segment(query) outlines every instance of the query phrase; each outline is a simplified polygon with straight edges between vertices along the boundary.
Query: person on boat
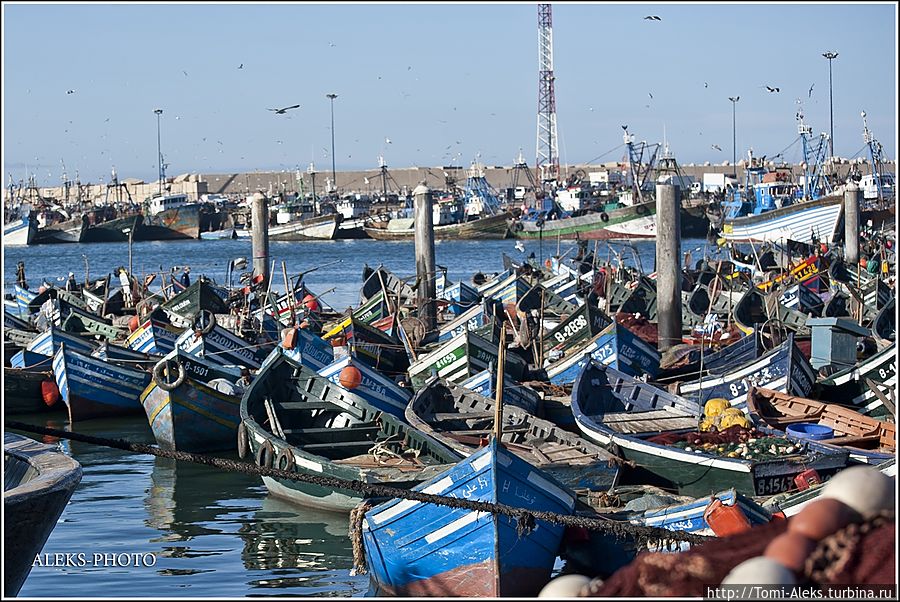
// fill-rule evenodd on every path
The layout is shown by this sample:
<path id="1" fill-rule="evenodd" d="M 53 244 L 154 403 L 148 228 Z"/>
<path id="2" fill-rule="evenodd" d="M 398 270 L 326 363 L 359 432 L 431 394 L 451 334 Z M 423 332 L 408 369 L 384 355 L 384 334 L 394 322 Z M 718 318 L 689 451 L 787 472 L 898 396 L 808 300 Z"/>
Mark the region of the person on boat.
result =
<path id="1" fill-rule="evenodd" d="M 19 261 L 17 264 L 16 275 L 16 279 L 17 285 L 23 289 L 28 290 L 28 286 L 25 275 L 25 265 L 23 261 Z"/>
<path id="2" fill-rule="evenodd" d="M 190 266 L 184 266 L 180 279 L 180 283 L 186 288 L 190 286 Z"/>
<path id="3" fill-rule="evenodd" d="M 76 292 L 78 289 L 78 285 L 73 272 L 69 272 L 67 281 L 65 286 L 65 290 L 69 292 Z"/>
<path id="4" fill-rule="evenodd" d="M 244 389 L 245 389 L 249 386 L 252 379 L 249 369 L 245 367 L 241 367 L 241 375 L 239 379 L 235 383 L 235 385 Z"/>

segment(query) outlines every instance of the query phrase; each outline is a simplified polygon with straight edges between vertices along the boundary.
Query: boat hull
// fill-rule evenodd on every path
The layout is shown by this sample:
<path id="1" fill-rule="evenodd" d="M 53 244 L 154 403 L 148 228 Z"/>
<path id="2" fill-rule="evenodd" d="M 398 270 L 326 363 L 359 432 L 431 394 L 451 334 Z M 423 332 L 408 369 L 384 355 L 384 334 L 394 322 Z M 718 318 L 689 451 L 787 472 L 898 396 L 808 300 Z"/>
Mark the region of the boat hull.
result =
<path id="1" fill-rule="evenodd" d="M 458 224 L 441 225 L 433 227 L 435 239 L 457 240 L 462 239 L 504 239 L 509 237 L 508 221 L 513 215 L 509 213 L 505 213 Z M 378 240 L 413 240 L 415 236 L 415 231 L 414 227 L 392 230 L 388 228 L 375 228 L 367 227 L 364 232 L 371 238 Z"/>
<path id="2" fill-rule="evenodd" d="M 368 511 L 363 522 L 362 531 L 373 580 L 379 590 L 393 595 L 463 597 L 535 596 L 549 579 L 564 529 L 560 526 L 538 520 L 535 529 L 526 535 L 518 534 L 516 521 L 508 516 L 395 499 Z M 423 493 L 464 498 L 468 500 L 500 503 L 529 510 L 571 514 L 575 497 L 562 486 L 492 440 L 489 445 L 440 476 L 415 488 Z"/>
<path id="3" fill-rule="evenodd" d="M 74 422 L 89 419 L 133 414 L 142 412 L 139 396 L 149 383 L 151 378 L 149 373 L 111 364 L 101 359 L 88 356 L 66 348 L 63 344 L 54 357 L 53 372 L 62 398 L 68 408 L 70 421 Z"/>
<path id="4" fill-rule="evenodd" d="M 269 227 L 269 239 L 275 241 L 331 240 L 336 239 L 341 219 L 341 214 L 333 214 L 309 219 L 287 224 Z"/>
<path id="5" fill-rule="evenodd" d="M 47 380 L 53 381 L 53 373 L 4 367 L 4 378 L 3 411 L 4 415 L 40 413 L 55 410 L 59 410 L 65 407 L 59 399 L 51 406 L 44 402 L 42 394 L 42 383 Z"/>
<path id="6" fill-rule="evenodd" d="M 194 239 L 200 239 L 200 205 L 195 203 L 161 211 L 155 215 L 144 218 L 143 222 L 134 235 L 134 240 L 144 241 L 161 240 Z"/>
<path id="7" fill-rule="evenodd" d="M 618 208 L 608 212 L 590 213 L 582 216 L 544 221 L 542 229 L 536 221 L 525 220 L 512 223 L 511 230 L 516 238 L 533 239 L 545 238 L 554 239 L 604 240 L 619 239 L 640 239 L 657 238 L 655 201 L 650 201 L 645 203 Z M 709 221 L 704 217 L 699 217 L 682 208 L 680 216 L 681 220 L 681 234 L 686 237 L 705 236 L 709 229 Z"/>
<path id="8" fill-rule="evenodd" d="M 34 244 L 37 233 L 37 225 L 35 221 L 29 217 L 25 217 L 5 225 L 3 232 L 3 246 L 22 246 Z"/>
<path id="9" fill-rule="evenodd" d="M 838 196 L 829 196 L 824 198 L 769 211 L 757 215 L 747 216 L 725 221 L 720 235 L 730 242 L 780 242 L 788 240 L 811 244 L 813 231 L 819 242 L 830 244 L 837 232 L 842 214 L 842 198 Z"/>
<path id="10" fill-rule="evenodd" d="M 190 378 L 185 378 L 182 384 L 168 392 L 152 381 L 141 395 L 140 400 L 157 443 L 165 449 L 197 453 L 212 451 L 230 451 L 235 449 L 237 430 L 240 420 L 240 397 L 228 394 Z"/>
<path id="11" fill-rule="evenodd" d="M 78 462 L 57 450 L 55 446 L 47 445 L 14 433 L 6 432 L 4 438 L 5 485 L 4 490 L 4 596 L 16 596 L 27 578 L 37 556 L 41 551 L 82 477 L 82 468 Z"/>
<path id="12" fill-rule="evenodd" d="M 127 242 L 131 229 L 135 232 L 134 236 L 137 236 L 137 232 L 140 228 L 143 221 L 143 215 L 139 214 L 134 214 L 104 222 L 100 224 L 89 226 L 85 232 L 82 242 Z"/>

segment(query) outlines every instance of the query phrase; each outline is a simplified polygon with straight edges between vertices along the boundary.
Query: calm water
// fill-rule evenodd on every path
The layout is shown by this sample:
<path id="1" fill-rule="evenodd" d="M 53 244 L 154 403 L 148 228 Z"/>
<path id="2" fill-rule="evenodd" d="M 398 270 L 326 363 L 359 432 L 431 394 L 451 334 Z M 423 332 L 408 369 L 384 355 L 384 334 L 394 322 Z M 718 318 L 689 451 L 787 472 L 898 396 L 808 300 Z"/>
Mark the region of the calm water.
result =
<path id="1" fill-rule="evenodd" d="M 88 561 L 85 566 L 34 566 L 19 596 L 114 597 L 236 597 L 254 595 L 364 596 L 368 590 L 368 576 L 350 576 L 352 556 L 347 516 L 306 509 L 268 496 L 260 478 L 191 464 L 61 440 L 57 443 L 83 465 L 84 477 L 43 549 L 44 554 L 84 553 Z M 270 254 L 277 262 L 275 283 L 281 281 L 280 261 L 285 260 L 289 276 L 341 258 L 342 262 L 307 275 L 307 285 L 317 293 L 336 288 L 322 299 L 339 310 L 357 303 L 363 265 L 383 265 L 403 277 L 414 273 L 414 243 L 365 241 L 270 243 Z M 4 247 L 4 293 L 11 291 L 17 261 L 25 261 L 28 284 L 35 289 L 44 278 L 52 282 L 72 271 L 82 280 L 86 257 L 92 279 L 128 263 L 127 243 Z M 203 273 L 223 283 L 229 259 L 252 256 L 249 240 L 220 241 L 144 242 L 133 244 L 133 266 L 137 275 L 188 263 L 194 276 Z M 436 245 L 436 263 L 447 267 L 450 280 L 469 280 L 476 271 L 490 273 L 502 270 L 501 252 L 522 258 L 513 241 L 442 241 Z M 77 424 L 78 432 L 145 443 L 155 442 L 144 416 L 123 419 L 98 419 Z M 92 566 L 93 554 L 149 554 L 155 555 L 155 566 Z M 615 243 L 611 246 L 633 265 L 638 256 L 645 270 L 653 269 L 654 241 L 636 242 L 633 249 Z M 63 415 L 16 416 L 18 421 L 70 430 Z M 525 242 L 524 255 L 534 252 L 538 258 L 556 254 L 557 241 Z M 705 243 L 701 240 L 685 240 L 684 248 L 700 258 Z M 598 250 L 605 259 L 608 247 L 602 242 Z M 562 242 L 563 253 L 573 244 Z"/>

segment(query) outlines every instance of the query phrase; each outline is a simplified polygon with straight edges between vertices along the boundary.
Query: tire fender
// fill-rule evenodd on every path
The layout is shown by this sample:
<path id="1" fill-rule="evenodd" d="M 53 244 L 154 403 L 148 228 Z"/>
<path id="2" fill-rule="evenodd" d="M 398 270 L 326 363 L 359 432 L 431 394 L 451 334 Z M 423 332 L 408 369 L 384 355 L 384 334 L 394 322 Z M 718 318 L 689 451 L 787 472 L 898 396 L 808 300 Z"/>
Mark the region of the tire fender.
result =
<path id="1" fill-rule="evenodd" d="M 212 331 L 216 324 L 215 314 L 211 311 L 206 309 L 201 309 L 195 316 L 193 320 L 193 325 L 194 329 L 202 334 L 208 334 Z"/>
<path id="2" fill-rule="evenodd" d="M 159 387 L 165 391 L 171 391 L 177 388 L 184 382 L 186 375 L 184 368 L 178 359 L 164 359 L 160 361 L 154 366 L 152 375 L 154 381 Z M 177 374 L 174 380 L 170 381 L 173 370 Z"/>

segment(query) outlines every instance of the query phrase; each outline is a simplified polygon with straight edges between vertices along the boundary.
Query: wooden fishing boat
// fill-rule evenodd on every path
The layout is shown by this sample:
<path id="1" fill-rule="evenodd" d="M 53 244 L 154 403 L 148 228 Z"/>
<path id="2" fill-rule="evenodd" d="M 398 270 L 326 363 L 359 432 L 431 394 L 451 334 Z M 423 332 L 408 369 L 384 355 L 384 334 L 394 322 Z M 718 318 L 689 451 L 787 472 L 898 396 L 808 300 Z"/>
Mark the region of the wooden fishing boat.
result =
<path id="1" fill-rule="evenodd" d="M 287 356 L 279 346 L 266 360 L 251 385 L 246 389 L 241 402 L 241 426 L 238 433 L 238 453 L 243 458 L 248 454 L 259 465 L 297 472 L 407 488 L 444 472 L 461 459 L 460 455 L 390 415 L 376 409 L 351 392 L 339 387 Z M 358 492 L 328 487 L 315 483 L 263 476 L 263 481 L 271 494 L 300 504 L 329 510 L 349 512 L 363 499 Z"/>
<path id="2" fill-rule="evenodd" d="M 510 229 L 516 238 L 556 240 L 557 239 L 599 240 L 634 238 L 653 238 L 657 236 L 655 216 L 656 210 L 655 199 L 647 202 L 630 205 L 625 205 L 605 211 L 593 212 L 573 217 L 546 220 L 542 218 L 538 219 L 519 219 L 510 221 Z"/>
<path id="3" fill-rule="evenodd" d="M 252 369 L 257 369 L 274 346 L 273 342 L 266 342 L 254 344 L 236 335 L 230 331 L 220 326 L 213 321 L 211 329 L 207 327 L 199 330 L 186 330 L 176 339 L 175 348 L 198 355 L 221 365 L 242 365 Z"/>
<path id="4" fill-rule="evenodd" d="M 896 399 L 897 381 L 897 349 L 895 343 L 860 362 L 857 366 L 845 369 L 819 381 L 816 386 L 819 400 L 830 403 L 837 403 L 856 408 L 860 413 L 876 418 L 882 419 L 896 414 L 895 404 L 890 400 Z"/>
<path id="5" fill-rule="evenodd" d="M 748 392 L 747 405 L 751 418 L 777 430 L 786 431 L 793 425 L 815 424 L 831 430 L 833 437 L 817 438 L 818 443 L 838 446 L 849 449 L 851 460 L 872 464 L 878 464 L 895 456 L 896 448 L 896 429 L 894 424 L 867 417 L 851 409 L 835 404 L 828 404 L 767 389 L 754 387 Z"/>
<path id="6" fill-rule="evenodd" d="M 524 386 L 506 375 L 503 380 L 503 403 L 517 407 L 522 409 L 530 414 L 541 417 L 543 412 L 542 396 L 531 387 Z M 496 392 L 496 370 L 486 369 L 462 381 L 459 385 L 489 399 L 494 399 Z"/>
<path id="7" fill-rule="evenodd" d="M 56 326 L 52 326 L 47 330 L 36 337 L 25 349 L 34 353 L 52 357 L 57 353 L 61 345 L 64 344 L 69 348 L 87 354 L 92 353 L 97 347 L 97 343 L 93 340 L 71 333 L 64 332 Z"/>
<path id="8" fill-rule="evenodd" d="M 540 419 L 524 409 L 508 403 L 503 399 L 501 441 L 507 449 L 572 489 L 583 489 L 591 491 L 608 491 L 618 483 L 620 459 L 597 445 L 546 420 Z M 428 434 L 448 447 L 465 456 L 474 453 L 494 428 L 495 402 L 466 388 L 441 379 L 431 379 L 415 395 L 406 409 L 406 417 L 410 425 Z"/>
<path id="9" fill-rule="evenodd" d="M 877 314 L 872 323 L 872 331 L 883 347 L 891 345 L 896 339 L 896 326 L 895 299 L 892 297 Z"/>
<path id="10" fill-rule="evenodd" d="M 181 333 L 181 329 L 176 329 L 166 320 L 162 319 L 163 313 L 154 310 L 138 328 L 128 336 L 125 342 L 125 346 L 137 352 L 160 355 L 164 355 L 172 351 L 175 347 L 176 341 Z"/>
<path id="11" fill-rule="evenodd" d="M 642 340 L 626 327 L 614 322 L 588 341 L 584 346 L 573 349 L 570 354 L 545 368 L 548 379 L 553 385 L 565 385 L 573 382 L 589 359 L 597 360 L 630 374 L 637 375 L 646 374 L 652 378 L 658 373 L 660 358 L 658 351 Z"/>
<path id="12" fill-rule="evenodd" d="M 549 579 L 564 531 L 564 526 L 537 520 L 535 529 L 526 534 L 520 533 L 515 519 L 507 516 L 405 500 L 393 499 L 366 512 L 362 525 L 363 539 L 372 580 L 379 595 L 402 596 L 474 597 L 535 596 Z M 477 501 L 498 503 L 528 510 L 572 514 L 576 497 L 553 478 L 514 454 L 501 443 L 492 438 L 488 445 L 444 473 L 416 487 L 416 491 Z"/>
<path id="13" fill-rule="evenodd" d="M 337 232 L 342 221 L 342 214 L 335 213 L 293 221 L 283 224 L 269 226 L 269 238 L 274 241 L 333 240 L 337 238 Z"/>
<path id="14" fill-rule="evenodd" d="M 410 285 L 382 266 L 374 269 L 365 264 L 363 270 L 363 284 L 360 290 L 360 306 L 379 293 L 387 292 L 392 302 L 398 299 L 401 305 L 414 302 L 416 294 Z"/>
<path id="15" fill-rule="evenodd" d="M 439 327 L 437 342 L 442 343 L 450 340 L 469 330 L 475 331 L 488 324 L 491 319 L 491 314 L 484 309 L 490 306 L 492 302 L 482 302 L 459 315 L 457 318 Z"/>
<path id="16" fill-rule="evenodd" d="M 367 324 L 361 323 L 352 313 L 349 317 L 321 337 L 327 341 L 337 340 L 346 344 L 352 356 L 359 360 L 367 363 L 373 368 L 392 378 L 405 373 L 410 364 L 410 358 L 400 338 L 396 335 L 387 333 Z"/>
<path id="17" fill-rule="evenodd" d="M 811 392 L 817 376 L 808 361 L 794 341 L 794 333 L 789 333 L 787 339 L 780 345 L 753 360 L 719 373 L 715 373 L 687 382 L 677 382 L 669 386 L 675 394 L 697 401 L 701 406 L 713 398 L 725 398 L 731 405 L 742 409 L 746 408 L 746 395 L 752 386 L 765 387 L 794 395 L 805 396 Z"/>
<path id="18" fill-rule="evenodd" d="M 80 309 L 60 297 L 51 301 L 55 323 L 64 331 L 87 336 L 98 336 L 106 339 L 117 340 L 124 340 L 128 333 L 128 328 L 116 326 L 108 319 L 100 317 L 89 311 Z"/>
<path id="19" fill-rule="evenodd" d="M 4 386 L 3 403 L 3 415 L 40 413 L 55 410 L 64 409 L 64 405 L 58 398 L 58 393 L 47 401 L 43 398 L 44 383 L 52 383 L 55 388 L 52 372 L 48 363 L 47 370 L 38 370 L 3 367 Z"/>
<path id="20" fill-rule="evenodd" d="M 437 293 L 437 298 L 448 301 L 447 311 L 457 316 L 463 313 L 481 300 L 481 296 L 476 288 L 464 282 L 461 281 L 445 287 L 441 292 Z"/>
<path id="21" fill-rule="evenodd" d="M 580 346 L 586 341 L 598 334 L 610 325 L 612 321 L 602 310 L 589 304 L 585 303 L 546 334 L 542 339 L 542 357 L 562 357 Z"/>
<path id="22" fill-rule="evenodd" d="M 496 215 L 465 222 L 433 226 L 434 238 L 438 240 L 487 239 L 504 239 L 510 237 L 507 222 L 513 216 L 509 211 Z M 410 218 L 391 219 L 386 228 L 365 227 L 364 231 L 370 237 L 377 240 L 413 240 L 415 236 L 414 219 Z"/>
<path id="23" fill-rule="evenodd" d="M 54 356 L 53 363 L 53 373 L 62 398 L 68 408 L 70 422 L 74 422 L 89 419 L 140 413 L 142 409 L 139 399 L 142 392 L 150 382 L 151 376 L 149 372 L 117 364 L 90 356 L 69 347 L 64 342 Z"/>
<path id="24" fill-rule="evenodd" d="M 33 240 L 33 244 L 50 244 L 73 243 L 82 242 L 84 234 L 87 231 L 88 223 L 85 215 L 80 216 L 50 224 L 39 228 Z"/>
<path id="25" fill-rule="evenodd" d="M 825 479 L 846 466 L 850 452 L 821 445 L 814 441 L 805 441 L 783 447 L 784 453 L 765 458 L 729 457 L 710 452 L 698 445 L 694 450 L 690 438 L 701 436 L 696 433 L 702 413 L 701 404 L 694 400 L 674 395 L 592 360 L 582 371 L 574 385 L 571 400 L 572 411 L 579 428 L 586 438 L 605 446 L 615 445 L 623 457 L 672 484 L 684 495 L 702 496 L 733 487 L 737 492 L 752 496 L 772 495 L 795 488 L 794 477 L 808 469 L 813 468 Z M 768 436 L 760 434 L 757 442 Z"/>
<path id="26" fill-rule="evenodd" d="M 176 349 L 159 361 L 153 369 L 152 380 L 143 391 L 139 398 L 157 442 L 162 448 L 190 452 L 203 452 L 235 449 L 237 428 L 240 422 L 240 399 L 244 389 L 234 384 L 241 376 L 240 368 L 227 368 L 191 353 Z"/>
<path id="27" fill-rule="evenodd" d="M 774 294 L 765 294 L 755 287 L 749 289 L 734 307 L 733 316 L 736 324 L 746 334 L 752 333 L 756 326 L 772 321 L 777 321 L 793 332 L 802 335 L 810 335 L 810 329 L 806 325 L 807 315 L 784 306 Z"/>
<path id="28" fill-rule="evenodd" d="M 79 463 L 53 446 L 40 443 L 24 436 L 4 431 L 4 570 L 4 596 L 16 596 L 27 578 L 35 560 L 58 521 L 75 489 L 81 481 L 82 469 Z"/>
<path id="29" fill-rule="evenodd" d="M 21 349 L 10 357 L 10 366 L 17 369 L 34 370 L 47 370 L 51 369 L 52 357 L 31 351 L 27 349 Z"/>
<path id="30" fill-rule="evenodd" d="M 187 288 L 168 300 L 163 302 L 160 306 L 166 313 L 172 323 L 176 326 L 184 328 L 192 326 L 193 318 L 202 310 L 207 310 L 213 313 L 228 313 L 229 309 L 226 302 L 227 292 L 220 287 L 215 286 L 205 279 L 201 277 Z"/>
<path id="31" fill-rule="evenodd" d="M 365 363 L 354 359 L 348 355 L 318 370 L 318 374 L 328 379 L 336 385 L 346 388 L 342 382 L 342 375 L 346 374 L 345 369 L 349 367 L 358 371 L 359 375 L 359 383 L 351 388 L 352 392 L 377 409 L 388 413 L 406 422 L 405 410 L 412 395 L 410 388 L 402 387 Z M 351 371 L 351 379 L 357 375 Z"/>
<path id="32" fill-rule="evenodd" d="M 306 329 L 293 328 L 287 330 L 283 338 L 281 345 L 286 355 L 314 371 L 322 370 L 334 362 L 334 350 L 330 343 L 310 332 Z"/>
<path id="33" fill-rule="evenodd" d="M 467 331 L 420 356 L 409 368 L 409 377 L 414 388 L 418 389 L 433 375 L 457 383 L 498 363 L 499 345 L 471 331 Z M 506 356 L 505 371 L 514 380 L 523 380 L 528 368 L 526 362 L 517 355 L 511 354 Z"/>
<path id="34" fill-rule="evenodd" d="M 758 358 L 763 348 L 760 339 L 760 334 L 756 331 L 749 335 L 741 337 L 730 344 L 714 349 L 697 345 L 677 345 L 662 355 L 660 372 L 654 380 L 659 383 L 670 382 L 687 377 L 696 378 L 703 375 L 724 373 L 736 366 L 741 366 Z"/>
<path id="35" fill-rule="evenodd" d="M 3 325 L 4 331 L 7 329 L 17 329 L 23 331 L 31 331 L 36 333 L 36 331 L 31 323 L 13 314 L 4 307 L 3 318 Z"/>
<path id="36" fill-rule="evenodd" d="M 4 340 L 20 347 L 26 347 L 39 336 L 38 333 L 32 330 L 24 330 L 13 328 L 4 328 L 3 332 Z"/>

